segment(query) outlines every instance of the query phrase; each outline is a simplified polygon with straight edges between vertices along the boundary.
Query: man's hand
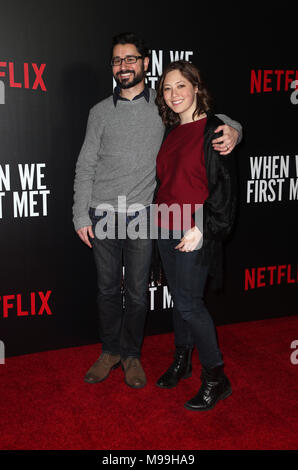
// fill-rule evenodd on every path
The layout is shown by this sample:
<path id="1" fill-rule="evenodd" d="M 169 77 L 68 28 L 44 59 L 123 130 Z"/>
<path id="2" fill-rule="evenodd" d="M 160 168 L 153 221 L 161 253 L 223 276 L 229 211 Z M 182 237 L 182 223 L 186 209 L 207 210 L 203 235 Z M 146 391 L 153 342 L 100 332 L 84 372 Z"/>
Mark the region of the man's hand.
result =
<path id="1" fill-rule="evenodd" d="M 237 143 L 239 133 L 236 129 L 226 124 L 224 125 L 220 125 L 215 131 L 215 133 L 222 131 L 223 131 L 223 135 L 220 137 L 213 140 L 212 143 L 214 150 L 218 151 L 221 155 L 228 155 L 233 150 Z"/>
<path id="2" fill-rule="evenodd" d="M 180 243 L 174 248 L 177 249 L 183 252 L 189 252 L 194 251 L 202 237 L 202 233 L 201 232 L 196 225 L 194 227 L 187 231 L 184 236 L 181 240 Z"/>
<path id="3" fill-rule="evenodd" d="M 77 230 L 77 233 L 81 239 L 85 244 L 91 248 L 92 248 L 92 246 L 90 242 L 89 237 L 94 238 L 93 229 L 92 231 L 92 226 L 88 226 L 84 227 L 80 228 L 82 229 Z"/>

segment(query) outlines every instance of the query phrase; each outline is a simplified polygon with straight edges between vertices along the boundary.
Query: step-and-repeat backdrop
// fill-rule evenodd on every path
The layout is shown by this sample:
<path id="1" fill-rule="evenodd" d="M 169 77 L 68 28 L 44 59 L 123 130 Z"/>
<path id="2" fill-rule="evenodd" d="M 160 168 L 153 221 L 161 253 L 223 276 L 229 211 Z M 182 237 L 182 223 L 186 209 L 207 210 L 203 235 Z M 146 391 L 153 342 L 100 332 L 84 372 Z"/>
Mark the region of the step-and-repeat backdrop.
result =
<path id="1" fill-rule="evenodd" d="M 237 224 L 225 248 L 225 283 L 222 292 L 206 292 L 206 301 L 217 325 L 297 314 L 297 239 L 298 161 L 297 127 L 298 123 L 298 64 L 294 34 L 296 18 L 287 7 L 272 7 L 263 12 L 250 6 L 213 8 L 194 6 L 194 2 L 183 2 L 181 9 L 142 2 L 125 4 L 111 4 L 90 0 L 84 2 L 63 0 L 48 2 L 11 0 L 1 4 L 0 25 L 0 243 L 0 340 L 7 356 L 44 350 L 94 343 L 98 341 L 96 310 L 96 275 L 91 250 L 80 241 L 72 225 L 73 184 L 75 165 L 84 137 L 89 109 L 112 92 L 113 84 L 110 63 L 111 36 L 122 31 L 134 31 L 145 38 L 152 52 L 147 82 L 153 89 L 166 63 L 181 58 L 195 63 L 202 71 L 214 99 L 216 112 L 227 114 L 243 124 L 244 136 L 237 153 L 237 166 L 239 179 L 239 198 Z M 171 297 L 166 285 L 148 285 L 149 306 L 146 335 L 171 331 Z"/>

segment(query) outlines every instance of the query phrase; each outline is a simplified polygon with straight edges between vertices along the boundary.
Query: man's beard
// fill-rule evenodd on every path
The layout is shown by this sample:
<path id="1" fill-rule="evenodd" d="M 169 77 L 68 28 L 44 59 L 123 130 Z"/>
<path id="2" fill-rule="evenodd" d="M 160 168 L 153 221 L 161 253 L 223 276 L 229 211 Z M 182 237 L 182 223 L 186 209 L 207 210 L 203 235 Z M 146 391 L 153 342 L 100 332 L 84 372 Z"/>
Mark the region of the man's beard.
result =
<path id="1" fill-rule="evenodd" d="M 139 74 L 136 74 L 134 70 L 127 70 L 118 72 L 114 77 L 117 84 L 121 89 L 128 89 L 135 86 L 143 80 L 145 76 L 144 68 L 143 67 Z M 119 80 L 118 76 L 123 73 L 132 73 L 134 78 L 130 81 L 129 82 L 130 78 Z"/>

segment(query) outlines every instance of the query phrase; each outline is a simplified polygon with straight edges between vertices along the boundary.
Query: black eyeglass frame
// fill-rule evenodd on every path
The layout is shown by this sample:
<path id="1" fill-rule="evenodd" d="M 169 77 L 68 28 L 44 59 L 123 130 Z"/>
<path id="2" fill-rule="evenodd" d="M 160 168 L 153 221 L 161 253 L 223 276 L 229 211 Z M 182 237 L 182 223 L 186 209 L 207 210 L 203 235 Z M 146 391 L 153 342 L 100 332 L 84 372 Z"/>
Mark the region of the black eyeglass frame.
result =
<path id="1" fill-rule="evenodd" d="M 123 61 L 128 65 L 136 63 L 138 59 L 142 59 L 143 57 L 144 56 L 139 56 L 129 55 L 122 58 L 118 57 L 114 58 L 112 58 L 111 63 L 112 66 L 121 66 Z M 132 58 L 135 60 L 132 62 L 127 62 L 128 59 L 130 59 Z M 114 64 L 113 62 L 116 60 L 120 61 L 120 63 Z"/>

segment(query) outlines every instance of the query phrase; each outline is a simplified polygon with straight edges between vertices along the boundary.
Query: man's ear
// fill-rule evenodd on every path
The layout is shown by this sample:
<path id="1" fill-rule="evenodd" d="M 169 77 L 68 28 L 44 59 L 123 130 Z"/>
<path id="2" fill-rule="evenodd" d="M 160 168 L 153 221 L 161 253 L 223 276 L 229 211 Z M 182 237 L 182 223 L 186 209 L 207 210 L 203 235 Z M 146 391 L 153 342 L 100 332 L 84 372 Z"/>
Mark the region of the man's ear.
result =
<path id="1" fill-rule="evenodd" d="M 149 57 L 145 57 L 144 60 L 144 70 L 147 71 L 149 66 Z"/>

